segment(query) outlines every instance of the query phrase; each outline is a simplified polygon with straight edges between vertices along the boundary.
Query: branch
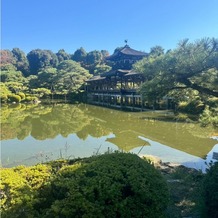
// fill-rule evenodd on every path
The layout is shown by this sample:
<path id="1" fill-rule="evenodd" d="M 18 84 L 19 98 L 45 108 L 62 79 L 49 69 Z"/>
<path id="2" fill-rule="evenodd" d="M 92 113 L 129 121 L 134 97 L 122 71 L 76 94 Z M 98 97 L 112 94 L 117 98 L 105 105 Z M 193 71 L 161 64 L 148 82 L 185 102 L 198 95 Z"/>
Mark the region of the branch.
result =
<path id="1" fill-rule="evenodd" d="M 187 87 L 188 89 L 188 87 L 198 91 L 201 93 L 211 95 L 215 97 L 218 97 L 218 91 L 209 89 L 210 88 L 207 88 L 200 86 L 195 83 L 193 83 L 189 80 L 186 78 L 180 78 L 179 81 L 180 82 L 186 85 Z"/>

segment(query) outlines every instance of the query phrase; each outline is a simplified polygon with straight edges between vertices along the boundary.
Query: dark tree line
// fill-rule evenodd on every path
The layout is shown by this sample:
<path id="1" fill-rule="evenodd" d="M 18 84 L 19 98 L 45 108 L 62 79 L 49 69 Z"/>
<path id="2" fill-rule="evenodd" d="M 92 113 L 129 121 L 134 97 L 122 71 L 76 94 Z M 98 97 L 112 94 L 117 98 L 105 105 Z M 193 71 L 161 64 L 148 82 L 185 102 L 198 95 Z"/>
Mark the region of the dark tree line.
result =
<path id="1" fill-rule="evenodd" d="M 51 68 L 49 67 L 55 68 L 63 61 L 68 60 L 72 60 L 80 63 L 82 67 L 88 70 L 92 74 L 98 73 L 95 70 L 96 66 L 98 68 L 102 66 L 105 68 L 104 58 L 109 55 L 108 51 L 104 50 L 99 51 L 95 50 L 94 51 L 86 52 L 84 48 L 81 47 L 72 54 L 67 53 L 64 49 L 60 49 L 56 54 L 50 50 L 35 49 L 31 51 L 26 55 L 21 49 L 17 48 L 12 49 L 12 51 L 8 50 L 1 50 L 1 69 L 3 70 L 8 68 L 8 66 L 14 66 L 17 70 L 22 72 L 25 77 L 32 75 L 37 75 L 41 71 L 46 68 Z"/>

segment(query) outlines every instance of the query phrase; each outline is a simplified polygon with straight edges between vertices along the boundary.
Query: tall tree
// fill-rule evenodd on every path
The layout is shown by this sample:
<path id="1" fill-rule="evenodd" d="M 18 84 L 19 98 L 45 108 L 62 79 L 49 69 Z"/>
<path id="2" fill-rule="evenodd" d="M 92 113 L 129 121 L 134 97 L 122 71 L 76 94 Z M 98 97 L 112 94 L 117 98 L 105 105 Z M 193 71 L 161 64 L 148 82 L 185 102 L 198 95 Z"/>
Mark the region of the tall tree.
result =
<path id="1" fill-rule="evenodd" d="M 30 70 L 30 74 L 35 75 L 41 70 L 44 68 L 49 67 L 56 67 L 58 63 L 58 59 L 56 55 L 52 51 L 48 50 L 34 49 L 36 50 L 33 50 L 27 54 L 27 58 L 29 62 Z"/>
<path id="2" fill-rule="evenodd" d="M 94 69 L 94 75 L 99 75 L 106 72 L 107 72 L 109 71 L 113 68 L 105 64 L 98 64 L 100 65 L 96 65 Z"/>
<path id="3" fill-rule="evenodd" d="M 151 48 L 150 51 L 149 55 L 152 56 L 156 57 L 164 54 L 164 49 L 160 46 L 155 46 Z"/>
<path id="4" fill-rule="evenodd" d="M 15 59 L 16 60 L 15 65 L 18 71 L 20 71 L 24 74 L 23 75 L 27 76 L 28 75 L 29 67 L 29 63 L 26 56 L 24 52 L 18 48 L 13 48 L 12 53 Z"/>
<path id="5" fill-rule="evenodd" d="M 102 57 L 104 58 L 110 55 L 108 51 L 106 50 L 101 50 Z"/>
<path id="6" fill-rule="evenodd" d="M 101 63 L 103 59 L 103 56 L 101 52 L 96 50 L 92 51 L 87 54 L 86 60 L 86 63 L 89 65 L 96 65 Z"/>
<path id="7" fill-rule="evenodd" d="M 84 63 L 86 59 L 87 53 L 83 47 L 81 47 L 81 48 L 76 50 L 73 55 L 72 57 L 72 61 L 73 60 L 77 62 Z"/>
<path id="8" fill-rule="evenodd" d="M 56 55 L 58 59 L 59 63 L 65 60 L 70 60 L 71 56 L 70 54 L 66 53 L 64 49 L 60 49 L 56 54 Z"/>
<path id="9" fill-rule="evenodd" d="M 146 76 L 147 80 L 142 87 L 141 90 L 145 95 L 151 98 L 154 97 L 160 97 L 170 93 L 173 90 L 180 90 L 189 89 L 196 90 L 200 94 L 208 95 L 218 97 L 218 39 L 212 38 L 205 38 L 189 44 L 188 40 L 184 40 L 179 43 L 177 48 L 159 56 L 150 56 L 147 58 L 145 58 L 134 65 L 135 70 L 142 72 Z"/>
<path id="10" fill-rule="evenodd" d="M 72 92 L 78 92 L 81 87 L 85 82 L 87 79 L 91 77 L 91 76 L 87 70 L 82 67 L 81 66 L 80 64 L 72 60 L 67 60 L 62 62 L 57 66 L 58 71 L 56 79 L 55 90 L 66 94 Z"/>
<path id="11" fill-rule="evenodd" d="M 16 60 L 13 55 L 13 53 L 9 50 L 0 50 L 0 65 L 1 67 L 8 64 L 14 65 L 16 61 Z"/>
<path id="12" fill-rule="evenodd" d="M 28 77 L 29 81 L 29 83 L 30 87 L 35 89 L 38 88 L 45 88 L 51 90 L 53 90 L 53 87 L 56 81 L 57 71 L 57 69 L 55 68 L 46 68 L 41 70 L 37 75 Z"/>
<path id="13" fill-rule="evenodd" d="M 103 56 L 101 52 L 96 50 L 95 50 L 93 51 L 92 51 L 87 54 L 86 61 L 86 69 L 88 69 L 91 74 L 94 74 L 94 71 L 97 65 L 101 64 L 103 61 Z"/>

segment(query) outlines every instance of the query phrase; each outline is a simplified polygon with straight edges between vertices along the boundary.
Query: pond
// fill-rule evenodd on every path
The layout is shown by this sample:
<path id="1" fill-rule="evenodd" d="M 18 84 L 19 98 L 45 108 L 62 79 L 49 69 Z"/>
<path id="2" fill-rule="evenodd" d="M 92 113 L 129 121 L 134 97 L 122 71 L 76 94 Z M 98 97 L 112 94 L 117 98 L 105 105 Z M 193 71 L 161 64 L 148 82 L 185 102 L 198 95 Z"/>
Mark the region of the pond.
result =
<path id="1" fill-rule="evenodd" d="M 210 128 L 202 128 L 198 124 L 178 122 L 168 118 L 172 115 L 167 111 L 139 112 L 127 112 L 84 104 L 68 104 L 46 105 L 41 104 L 37 105 L 23 105 L 1 106 L 1 165 L 4 167 L 11 167 L 19 165 L 31 165 L 61 158 L 69 159 L 94 155 L 117 150 L 135 153 L 139 155 L 151 155 L 159 157 L 164 162 L 172 162 L 199 169 L 205 170 L 205 161 L 209 162 L 218 150 L 218 142 L 212 137 L 216 134 L 214 129 Z"/>

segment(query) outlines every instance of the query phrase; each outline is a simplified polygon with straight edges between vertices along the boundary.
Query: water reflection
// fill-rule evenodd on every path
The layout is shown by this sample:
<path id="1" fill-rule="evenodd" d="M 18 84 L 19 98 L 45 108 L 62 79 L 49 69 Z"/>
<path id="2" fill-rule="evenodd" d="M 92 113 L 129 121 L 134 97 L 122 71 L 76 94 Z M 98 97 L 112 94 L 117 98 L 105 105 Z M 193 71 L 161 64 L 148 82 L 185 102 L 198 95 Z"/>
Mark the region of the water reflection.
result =
<path id="1" fill-rule="evenodd" d="M 143 151 L 149 152 L 149 148 L 154 148 L 153 144 L 158 142 L 159 146 L 151 152 L 154 155 L 159 156 L 164 160 L 173 161 L 183 157 L 181 153 L 177 155 L 172 151 L 176 150 L 190 155 L 190 159 L 185 160 L 192 161 L 194 157 L 204 159 L 217 142 L 213 139 L 209 137 L 214 133 L 214 129 L 202 128 L 195 124 L 186 123 L 170 122 L 168 114 L 155 112 L 151 113 L 146 112 L 138 113 L 125 112 L 83 104 L 75 105 L 68 105 L 56 105 L 52 106 L 42 105 L 20 105 L 11 107 L 5 106 L 1 108 L 1 125 L 2 166 L 11 166 L 19 164 L 30 164 L 63 157 L 80 157 L 89 156 L 97 152 L 103 153 L 109 149 L 128 151 L 136 151 L 133 149 L 139 149 L 144 146 Z"/>

